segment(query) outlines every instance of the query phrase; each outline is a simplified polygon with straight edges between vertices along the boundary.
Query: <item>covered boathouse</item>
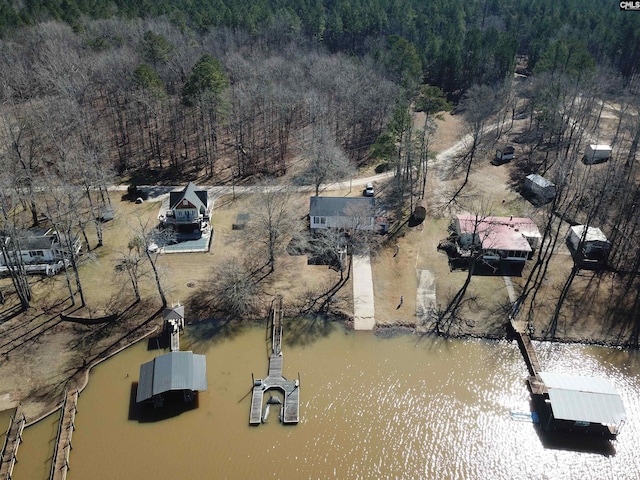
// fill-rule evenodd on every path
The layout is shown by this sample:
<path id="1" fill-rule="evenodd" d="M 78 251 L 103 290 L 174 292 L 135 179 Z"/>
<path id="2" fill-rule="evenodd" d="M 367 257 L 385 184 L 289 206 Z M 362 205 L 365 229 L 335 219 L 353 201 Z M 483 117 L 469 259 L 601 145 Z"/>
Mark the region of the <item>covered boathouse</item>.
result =
<path id="1" fill-rule="evenodd" d="M 542 396 L 546 405 L 548 417 L 543 420 L 545 430 L 559 429 L 579 432 L 600 434 L 611 439 L 616 437 L 626 420 L 626 413 L 622 399 L 608 379 L 596 377 L 576 376 L 545 372 L 537 372 L 544 384 L 545 392 Z"/>
<path id="2" fill-rule="evenodd" d="M 195 399 L 195 392 L 207 390 L 206 367 L 206 357 L 189 351 L 172 351 L 172 352 L 161 355 L 148 362 L 141 365 L 139 380 L 136 396 L 136 403 L 151 402 L 158 408 L 164 405 L 164 395 L 170 392 L 182 392 L 185 402 Z"/>

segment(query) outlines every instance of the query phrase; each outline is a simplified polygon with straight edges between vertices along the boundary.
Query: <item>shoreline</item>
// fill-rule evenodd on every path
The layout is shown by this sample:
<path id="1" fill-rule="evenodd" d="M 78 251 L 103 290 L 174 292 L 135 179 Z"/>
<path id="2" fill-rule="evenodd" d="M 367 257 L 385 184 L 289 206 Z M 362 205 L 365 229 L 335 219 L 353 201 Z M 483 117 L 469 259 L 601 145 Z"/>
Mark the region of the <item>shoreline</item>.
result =
<path id="1" fill-rule="evenodd" d="M 511 340 L 505 323 L 504 333 L 493 332 L 476 332 L 452 333 L 448 334 L 438 333 L 432 329 L 423 331 L 408 323 L 398 323 L 396 324 L 388 323 L 386 324 L 377 324 L 373 331 L 375 335 L 384 338 L 406 334 L 420 336 L 433 336 L 444 339 L 455 339 L 462 340 L 467 339 L 490 340 Z M 539 335 L 533 335 L 529 337 L 534 341 L 551 343 L 584 345 L 595 346 L 612 349 L 637 351 L 638 347 L 630 343 L 618 343 L 604 339 L 568 337 L 557 338 L 546 338 Z"/>
<path id="2" fill-rule="evenodd" d="M 76 383 L 75 387 L 80 394 L 88 385 L 91 369 L 132 346 L 135 345 L 155 332 L 160 328 L 157 325 L 148 331 L 124 345 L 119 347 L 114 351 L 94 359 L 88 363 L 68 379 L 67 384 Z M 36 424 L 41 421 L 60 410 L 64 401 L 60 401 L 59 403 L 44 412 L 37 415 L 35 419 L 28 421 L 25 425 L 25 429 Z M 23 406 L 28 405 L 28 402 L 22 401 L 18 404 Z M 77 376 L 77 381 L 72 380 Z"/>

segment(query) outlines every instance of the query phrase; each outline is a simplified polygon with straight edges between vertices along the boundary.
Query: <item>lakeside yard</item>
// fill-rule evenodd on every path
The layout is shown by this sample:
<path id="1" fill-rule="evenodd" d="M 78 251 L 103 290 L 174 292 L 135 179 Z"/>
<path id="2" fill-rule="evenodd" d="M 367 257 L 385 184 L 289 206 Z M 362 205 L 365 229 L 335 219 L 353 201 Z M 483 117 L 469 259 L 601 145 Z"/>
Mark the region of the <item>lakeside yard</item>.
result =
<path id="1" fill-rule="evenodd" d="M 155 225 L 159 204 L 153 201 L 137 204 L 117 193 L 111 193 L 116 218 L 105 224 L 104 245 L 84 256 L 79 272 L 87 302 L 87 307 L 76 311 L 70 306 L 64 273 L 54 277 L 31 277 L 34 298 L 33 305 L 27 312 L 19 312 L 15 295 L 11 295 L 11 279 L 3 278 L 0 284 L 9 295 L 2 309 L 0 359 L 0 410 L 9 409 L 21 402 L 31 421 L 51 410 L 61 401 L 64 385 L 83 384 L 89 367 L 128 342 L 161 326 L 161 304 L 151 271 L 145 274 L 140 284 L 143 301 L 135 305 L 131 285 L 125 274 L 115 272 L 115 265 L 128 250 L 128 243 L 141 225 Z M 434 312 L 442 311 L 464 282 L 467 272 L 450 271 L 446 256 L 435 248 L 446 235 L 451 212 L 441 207 L 445 193 L 457 182 L 442 175 L 442 166 L 436 160 L 430 168 L 428 214 L 425 222 L 413 227 L 403 226 L 393 238 L 388 238 L 372 258 L 376 325 L 378 329 L 398 328 L 423 334 L 434 330 L 430 319 L 416 316 L 419 272 L 427 271 L 434 277 L 435 295 Z M 168 303 L 184 303 L 187 322 L 208 318 L 210 284 L 219 268 L 234 258 L 241 260 L 256 255 L 247 241 L 247 231 L 232 229 L 238 215 L 249 213 L 260 200 L 260 193 L 218 197 L 213 213 L 212 222 L 214 233 L 209 252 L 157 256 L 157 264 Z M 602 320 L 615 285 L 607 273 L 581 272 L 575 280 L 555 331 L 555 340 L 618 345 L 627 335 L 622 326 L 605 325 Z M 297 315 L 340 281 L 339 273 L 323 265 L 309 265 L 306 256 L 284 253 L 276 258 L 275 271 L 260 282 L 260 311 L 265 316 L 271 299 L 283 293 L 287 315 Z M 504 278 L 500 275 L 473 276 L 449 334 L 454 336 L 503 337 L 510 303 Z M 529 215 L 539 222 L 542 213 L 509 187 L 510 165 L 492 166 L 488 157 L 471 175 L 468 189 L 470 206 L 473 198 L 491 198 L 493 213 L 503 215 Z M 562 243 L 555 253 L 538 295 L 533 318 L 534 338 L 544 339 L 559 290 L 572 268 L 572 258 Z M 460 137 L 460 118 L 446 114 L 433 147 L 443 151 Z M 332 311 L 349 320 L 353 310 L 352 285 L 348 278 L 331 302 Z M 300 231 L 306 229 L 310 194 L 296 193 L 292 202 Z M 117 320 L 93 325 L 63 321 L 59 315 L 63 310 L 76 316 L 91 319 L 114 313 L 120 314 Z M 531 266 L 531 260 L 520 276 L 511 278 L 517 294 L 525 282 Z M 360 195 L 360 190 L 326 192 L 322 195 Z M 384 192 L 382 180 L 377 189 Z"/>

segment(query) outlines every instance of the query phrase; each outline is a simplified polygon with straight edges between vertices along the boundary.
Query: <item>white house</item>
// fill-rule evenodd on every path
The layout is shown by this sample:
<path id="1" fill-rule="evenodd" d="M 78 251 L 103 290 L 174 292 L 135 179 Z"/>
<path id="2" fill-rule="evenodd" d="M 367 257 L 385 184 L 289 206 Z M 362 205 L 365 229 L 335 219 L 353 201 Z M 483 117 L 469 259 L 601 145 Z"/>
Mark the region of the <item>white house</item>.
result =
<path id="1" fill-rule="evenodd" d="M 36 229 L 28 231 L 24 235 L 15 238 L 15 242 L 9 237 L 5 237 L 0 240 L 7 246 L 7 253 L 11 259 L 18 251 L 23 263 L 28 267 L 26 271 L 37 273 L 54 273 L 62 267 L 62 260 L 69 260 L 71 255 L 77 256 L 82 249 L 82 245 L 78 236 L 76 234 L 72 240 L 72 245 L 70 249 L 62 242 L 58 233 L 54 228 L 47 229 Z M 0 272 L 7 270 L 8 263 L 4 253 L 0 252 Z M 59 268 L 54 267 L 59 263 Z"/>
<path id="2" fill-rule="evenodd" d="M 158 217 L 161 223 L 167 226 L 172 226 L 177 230 L 184 232 L 191 232 L 195 230 L 201 230 L 204 223 L 208 222 L 210 214 L 208 204 L 208 194 L 206 190 L 197 190 L 194 184 L 191 181 L 181 192 L 170 192 L 168 205 L 164 204 Z"/>
<path id="3" fill-rule="evenodd" d="M 310 198 L 310 228 L 313 230 L 320 229 L 335 228 L 347 230 L 360 230 L 373 231 L 375 226 L 375 199 L 371 197 L 326 197 L 314 196 Z"/>

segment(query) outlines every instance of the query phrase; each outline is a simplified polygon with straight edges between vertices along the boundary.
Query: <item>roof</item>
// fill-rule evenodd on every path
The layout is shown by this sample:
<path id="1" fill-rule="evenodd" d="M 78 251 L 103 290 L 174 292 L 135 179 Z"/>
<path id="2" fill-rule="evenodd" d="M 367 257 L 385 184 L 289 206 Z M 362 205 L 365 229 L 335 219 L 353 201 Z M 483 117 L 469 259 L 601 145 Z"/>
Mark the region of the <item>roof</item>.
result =
<path id="1" fill-rule="evenodd" d="M 198 211 L 205 210 L 206 212 L 208 201 L 208 195 L 206 190 L 196 190 L 196 185 L 191 182 L 180 192 L 170 192 L 169 205 L 172 210 L 179 207 L 182 201 L 186 200 L 194 206 Z"/>
<path id="2" fill-rule="evenodd" d="M 156 357 L 151 361 L 141 365 L 139 381 L 136 398 L 138 403 L 149 399 L 158 394 L 173 390 L 207 391 L 206 368 L 206 356 L 195 354 L 190 351 L 175 351 Z"/>
<path id="3" fill-rule="evenodd" d="M 613 148 L 609 145 L 603 144 L 590 144 L 589 146 L 592 150 L 601 151 L 611 151 L 612 149 Z"/>
<path id="4" fill-rule="evenodd" d="M 360 211 L 364 212 L 369 210 L 372 217 L 374 213 L 375 203 L 375 199 L 371 197 L 328 197 L 312 196 L 310 199 L 310 216 L 323 216 L 327 217 L 336 216 L 349 216 L 349 212 L 346 207 L 353 208 L 353 213 Z"/>
<path id="5" fill-rule="evenodd" d="M 537 174 L 531 174 L 526 177 L 529 181 L 530 181 L 544 188 L 549 187 L 555 187 L 555 184 L 554 184 L 548 180 L 541 176 Z"/>
<path id="6" fill-rule="evenodd" d="M 483 249 L 507 250 L 522 251 L 530 252 L 532 250 L 527 238 L 536 238 L 541 236 L 536 224 L 530 218 L 510 217 L 497 217 L 491 216 L 483 217 L 471 214 L 460 214 L 456 216 L 461 234 L 477 234 L 480 238 Z"/>
<path id="7" fill-rule="evenodd" d="M 608 425 L 617 425 L 626 420 L 626 413 L 622 399 L 613 386 L 607 379 L 596 377 L 574 376 L 544 372 L 538 372 L 547 388 L 554 418 L 561 420 L 578 421 Z"/>
<path id="8" fill-rule="evenodd" d="M 170 308 L 169 307 L 165 308 L 163 312 L 163 320 L 170 320 L 172 319 L 179 320 L 184 318 L 184 305 L 178 305 Z"/>
<path id="9" fill-rule="evenodd" d="M 18 239 L 19 244 L 22 251 L 31 250 L 50 250 L 57 241 L 57 237 L 54 235 L 47 235 L 45 236 L 31 236 L 23 237 Z"/>
<path id="10" fill-rule="evenodd" d="M 578 239 L 582 239 L 582 236 L 585 235 L 584 242 L 594 242 L 598 241 L 603 242 L 608 242 L 607 238 L 604 234 L 599 228 L 595 227 L 587 227 L 584 225 L 577 225 L 570 228 L 572 232 Z M 586 227 L 586 234 L 583 233 Z"/>

